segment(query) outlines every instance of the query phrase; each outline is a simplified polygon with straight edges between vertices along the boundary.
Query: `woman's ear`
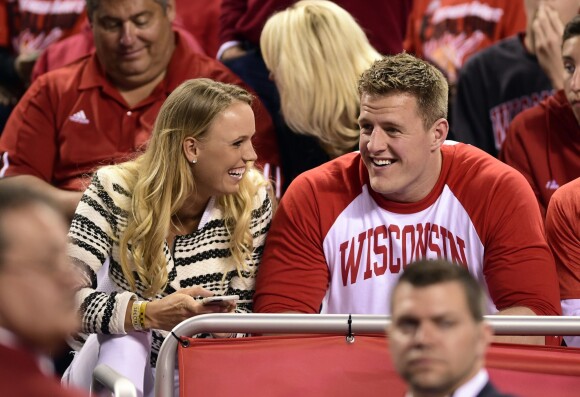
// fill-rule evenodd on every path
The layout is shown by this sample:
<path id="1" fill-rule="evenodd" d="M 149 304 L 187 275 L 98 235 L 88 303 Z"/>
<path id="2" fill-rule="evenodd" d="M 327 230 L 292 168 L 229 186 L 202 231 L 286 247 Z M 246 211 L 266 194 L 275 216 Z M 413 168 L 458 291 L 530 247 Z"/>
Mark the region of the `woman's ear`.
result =
<path id="1" fill-rule="evenodd" d="M 184 154 L 186 158 L 189 163 L 196 163 L 199 152 L 199 142 L 195 138 L 191 137 L 186 137 L 183 142 L 183 148 Z"/>

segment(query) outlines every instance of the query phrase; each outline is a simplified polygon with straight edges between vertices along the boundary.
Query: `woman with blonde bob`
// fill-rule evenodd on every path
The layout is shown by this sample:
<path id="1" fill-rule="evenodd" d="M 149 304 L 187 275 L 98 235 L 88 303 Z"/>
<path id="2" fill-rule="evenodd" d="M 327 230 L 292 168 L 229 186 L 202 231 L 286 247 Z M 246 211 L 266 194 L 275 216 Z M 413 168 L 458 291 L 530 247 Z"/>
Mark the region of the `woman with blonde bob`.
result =
<path id="1" fill-rule="evenodd" d="M 370 44 L 364 32 L 351 15 L 333 2 L 324 0 L 303 0 L 272 16 L 265 25 L 261 35 L 260 44 L 265 63 L 280 93 L 281 109 L 284 120 L 294 133 L 312 137 L 319 153 L 313 153 L 312 164 L 305 164 L 309 156 L 304 153 L 309 142 L 290 136 L 280 139 L 279 146 L 282 152 L 282 168 L 285 174 L 292 173 L 291 180 L 299 173 L 357 148 L 359 133 L 357 121 L 360 101 L 357 86 L 358 77 L 376 60 L 382 57 Z"/>
<path id="2" fill-rule="evenodd" d="M 153 366 L 162 340 L 175 325 L 192 316 L 213 312 L 251 312 L 256 268 L 260 261 L 265 238 L 273 214 L 273 202 L 268 184 L 253 164 L 256 158 L 251 139 L 255 131 L 254 114 L 251 107 L 252 96 L 242 88 L 206 79 L 197 79 L 184 82 L 171 93 L 161 108 L 147 149 L 140 157 L 122 164 L 104 167 L 96 172 L 77 209 L 69 232 L 70 242 L 69 254 L 81 271 L 82 278 L 77 295 L 82 321 L 82 333 L 99 334 L 98 341 L 102 356 L 104 343 L 111 343 L 103 335 L 108 334 L 129 336 L 141 343 L 145 340 L 151 345 L 149 360 Z M 201 298 L 213 295 L 239 295 L 239 301 L 215 305 L 203 305 Z M 67 379 L 78 385 L 74 374 Z M 128 338 L 111 338 L 117 343 Z"/>

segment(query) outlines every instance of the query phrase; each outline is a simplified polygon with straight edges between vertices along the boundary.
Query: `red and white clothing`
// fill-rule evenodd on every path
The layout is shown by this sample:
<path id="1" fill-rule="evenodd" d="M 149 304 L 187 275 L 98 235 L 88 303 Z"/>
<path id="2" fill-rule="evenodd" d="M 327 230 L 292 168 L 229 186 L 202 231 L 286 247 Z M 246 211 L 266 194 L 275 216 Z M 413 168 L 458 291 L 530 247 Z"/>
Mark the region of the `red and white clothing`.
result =
<path id="1" fill-rule="evenodd" d="M 548 242 L 554 256 L 559 280 L 563 314 L 573 316 L 580 316 L 580 177 L 558 188 L 552 197 L 548 206 L 546 218 L 546 234 Z M 580 347 L 580 336 L 564 337 L 568 346 Z"/>
<path id="2" fill-rule="evenodd" d="M 128 106 L 117 89 L 107 79 L 95 53 L 85 57 L 70 65 L 40 76 L 28 90 L 12 113 L 0 138 L 0 178 L 18 175 L 33 175 L 59 188 L 67 190 L 84 190 L 90 181 L 91 175 L 99 166 L 125 161 L 136 152 L 143 149 L 150 136 L 158 111 L 169 94 L 186 79 L 204 77 L 224 82 L 245 86 L 243 82 L 227 68 L 215 59 L 193 52 L 181 35 L 176 31 L 176 46 L 164 78 L 146 99 L 134 106 Z M 256 99 L 254 109 L 256 117 L 256 132 L 254 144 L 261 163 L 278 164 L 278 152 L 271 118 L 260 102 Z"/>
<path id="3" fill-rule="evenodd" d="M 458 71 L 463 64 L 471 55 L 501 39 L 508 37 L 525 30 L 526 26 L 526 16 L 523 0 L 414 0 L 412 10 L 409 16 L 406 35 L 403 45 L 406 51 L 431 62 L 443 71 L 451 84 L 456 83 Z"/>
<path id="4" fill-rule="evenodd" d="M 534 191 L 543 216 L 545 215 L 548 204 L 552 195 L 557 188 L 580 176 L 580 126 L 567 99 L 563 90 L 546 99 L 536 106 L 528 109 L 517 115 L 510 125 L 506 139 L 499 154 L 499 158 L 522 173 L 526 178 Z"/>
<path id="5" fill-rule="evenodd" d="M 488 314 L 519 305 L 527 307 L 540 315 L 557 315 L 561 313 L 557 278 L 553 260 L 544 237 L 543 223 L 530 187 L 519 173 L 475 147 L 459 143 L 442 147 L 443 165 L 438 181 L 429 195 L 417 203 L 400 203 L 388 201 L 370 188 L 368 173 L 359 153 L 347 154 L 301 175 L 292 183 L 282 199 L 270 229 L 257 281 L 254 307 L 257 312 L 276 312 L 388 314 L 392 287 L 407 264 L 424 257 L 429 258 L 442 257 L 466 267 L 489 293 Z"/>
<path id="6" fill-rule="evenodd" d="M 26 54 L 41 51 L 48 47 L 52 43 L 79 31 L 85 22 L 85 0 L 0 0 L 0 23 L 0 47 L 11 47 L 16 54 Z"/>

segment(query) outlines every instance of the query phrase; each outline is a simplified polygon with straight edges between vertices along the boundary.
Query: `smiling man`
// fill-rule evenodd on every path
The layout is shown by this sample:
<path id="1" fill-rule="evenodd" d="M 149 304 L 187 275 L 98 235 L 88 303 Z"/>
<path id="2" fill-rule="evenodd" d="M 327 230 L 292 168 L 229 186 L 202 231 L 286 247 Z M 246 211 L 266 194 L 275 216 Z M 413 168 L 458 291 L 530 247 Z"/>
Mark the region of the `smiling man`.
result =
<path id="1" fill-rule="evenodd" d="M 361 95 L 360 124 L 360 153 L 347 154 L 301 175 L 284 195 L 270 230 L 257 282 L 255 308 L 262 312 L 279 312 L 389 314 L 390 294 L 398 276 L 410 262 L 423 258 L 442 258 L 466 267 L 488 293 L 486 312 L 490 314 L 556 315 L 561 313 L 554 263 L 543 235 L 542 220 L 530 187 L 519 173 L 476 148 L 468 145 L 445 143 L 449 127 L 446 119 L 448 88 L 445 78 L 435 67 L 408 54 L 398 54 L 375 62 L 359 79 L 359 91 Z M 505 340 L 543 344 L 543 337 L 511 337 Z M 558 343 L 558 338 L 549 338 L 550 342 Z"/>
<path id="2" fill-rule="evenodd" d="M 410 387 L 406 397 L 500 397 L 505 396 L 497 391 L 489 380 L 489 376 L 484 367 L 485 353 L 492 339 L 492 329 L 483 319 L 485 307 L 485 295 L 481 287 L 464 268 L 439 260 L 417 262 L 410 265 L 398 280 L 391 297 L 391 325 L 387 328 L 391 357 L 396 369 Z"/>
<path id="3" fill-rule="evenodd" d="M 218 61 L 200 54 L 190 47 L 185 36 L 171 27 L 175 12 L 173 0 L 87 0 L 87 12 L 91 25 L 96 51 L 67 66 L 43 75 L 34 82 L 13 112 L 0 139 L 0 178 L 6 178 L 0 182 L 26 186 L 43 192 L 63 205 L 71 217 L 96 167 L 124 161 L 143 150 L 150 137 L 157 113 L 170 92 L 187 79 L 204 77 L 218 81 L 243 86 L 242 81 Z M 261 163 L 277 164 L 277 149 L 272 123 L 266 109 L 256 100 L 256 135 L 254 142 Z"/>

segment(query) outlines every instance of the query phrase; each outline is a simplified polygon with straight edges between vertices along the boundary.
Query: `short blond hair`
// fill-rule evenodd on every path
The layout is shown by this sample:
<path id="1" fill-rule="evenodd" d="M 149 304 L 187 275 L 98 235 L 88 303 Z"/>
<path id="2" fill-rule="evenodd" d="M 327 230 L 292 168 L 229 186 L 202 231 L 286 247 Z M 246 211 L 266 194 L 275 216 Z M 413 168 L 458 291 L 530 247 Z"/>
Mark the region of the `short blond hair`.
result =
<path id="1" fill-rule="evenodd" d="M 406 53 L 401 53 L 396 55 L 386 56 L 372 64 L 370 68 L 363 73 L 358 83 L 358 90 L 360 95 L 367 94 L 373 96 L 382 96 L 394 93 L 407 93 L 412 95 L 416 98 L 419 111 L 426 129 L 430 128 L 437 119 L 447 118 L 448 106 L 448 82 L 441 72 L 434 66 L 427 62 Z"/>

